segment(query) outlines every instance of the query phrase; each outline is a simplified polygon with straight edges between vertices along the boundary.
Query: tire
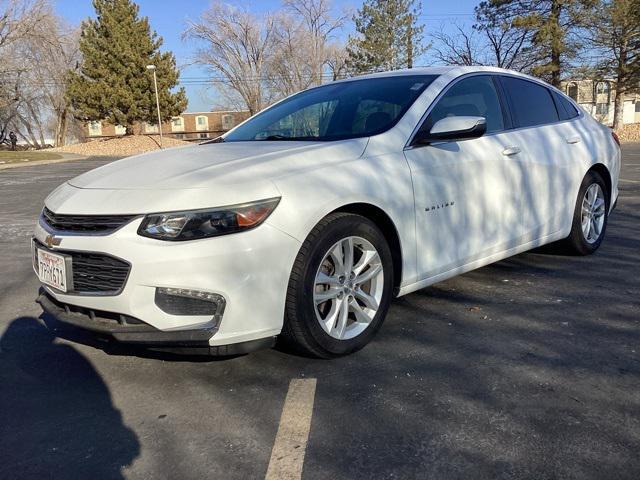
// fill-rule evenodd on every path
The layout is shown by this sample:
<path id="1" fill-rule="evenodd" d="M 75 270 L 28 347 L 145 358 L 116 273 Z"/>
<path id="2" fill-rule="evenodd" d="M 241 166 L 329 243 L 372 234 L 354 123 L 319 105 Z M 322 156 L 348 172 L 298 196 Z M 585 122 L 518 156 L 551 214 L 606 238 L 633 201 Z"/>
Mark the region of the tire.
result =
<path id="1" fill-rule="evenodd" d="M 604 238 L 608 221 L 608 216 L 610 205 L 610 193 L 601 175 L 594 171 L 589 171 L 585 176 L 580 187 L 574 212 L 571 233 L 563 242 L 570 252 L 576 255 L 589 255 L 595 252 L 600 246 Z M 601 203 L 593 208 L 593 201 L 594 191 Z M 583 228 L 583 222 L 587 218 L 590 226 Z M 593 212 L 594 221 L 590 221 L 589 211 Z M 583 204 L 587 210 L 583 212 Z"/>
<path id="2" fill-rule="evenodd" d="M 383 234 L 373 222 L 362 216 L 346 213 L 332 213 L 317 224 L 304 242 L 294 263 L 288 286 L 282 337 L 285 342 L 301 353 L 321 358 L 331 358 L 341 356 L 357 351 L 370 342 L 382 324 L 389 308 L 393 287 L 393 269 L 391 252 Z M 352 272 L 359 272 L 356 278 L 346 278 L 345 269 L 349 262 L 344 253 L 349 245 L 353 245 Z M 373 278 L 360 283 L 358 279 L 364 280 L 367 274 Z M 344 315 L 345 305 L 348 317 Z"/>

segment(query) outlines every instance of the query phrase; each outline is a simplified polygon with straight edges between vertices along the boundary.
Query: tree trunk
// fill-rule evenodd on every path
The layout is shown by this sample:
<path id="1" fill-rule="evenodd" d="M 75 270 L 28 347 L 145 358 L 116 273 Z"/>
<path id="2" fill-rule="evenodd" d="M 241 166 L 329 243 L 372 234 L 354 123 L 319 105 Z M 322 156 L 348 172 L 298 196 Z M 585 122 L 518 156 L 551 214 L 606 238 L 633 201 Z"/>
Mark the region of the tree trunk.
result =
<path id="1" fill-rule="evenodd" d="M 614 130 L 620 130 L 623 126 L 624 94 L 624 93 L 617 88 L 614 101 L 613 127 Z"/>
<path id="2" fill-rule="evenodd" d="M 407 68 L 413 68 L 413 28 L 412 30 L 413 22 L 413 18 L 414 17 L 410 16 L 410 24 L 408 25 L 407 42 Z"/>
<path id="3" fill-rule="evenodd" d="M 66 137 L 68 121 L 68 110 L 66 106 L 62 110 L 57 119 L 56 133 L 55 144 L 56 147 L 64 146 L 66 142 Z"/>
<path id="4" fill-rule="evenodd" d="M 557 88 L 560 88 L 561 78 L 561 46 L 563 42 L 560 23 L 561 7 L 561 0 L 554 0 L 551 9 L 551 21 L 553 22 L 551 40 L 551 84 Z"/>
<path id="5" fill-rule="evenodd" d="M 618 64 L 616 70 L 617 75 L 616 82 L 616 89 L 614 103 L 614 108 L 613 129 L 618 130 L 623 127 L 624 121 L 623 114 L 624 116 L 624 99 L 626 88 L 627 90 L 625 83 L 626 79 L 624 74 L 627 67 L 627 47 L 626 42 L 624 42 L 620 47 Z"/>
<path id="6" fill-rule="evenodd" d="M 126 127 L 125 135 L 134 135 L 134 126 L 131 124 L 127 124 Z"/>

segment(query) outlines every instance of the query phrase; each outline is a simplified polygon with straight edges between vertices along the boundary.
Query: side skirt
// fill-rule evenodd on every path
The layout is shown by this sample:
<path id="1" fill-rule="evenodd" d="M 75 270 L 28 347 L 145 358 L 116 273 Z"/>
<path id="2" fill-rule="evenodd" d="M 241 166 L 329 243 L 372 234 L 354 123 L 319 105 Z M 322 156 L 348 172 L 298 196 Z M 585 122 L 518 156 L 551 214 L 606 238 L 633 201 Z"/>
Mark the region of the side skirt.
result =
<path id="1" fill-rule="evenodd" d="M 559 231 L 507 250 L 496 253 L 468 263 L 436 275 L 405 286 L 401 287 L 397 295 L 399 297 L 411 293 L 439 282 L 453 277 L 482 267 L 487 265 L 541 246 L 565 238 L 569 233 Z"/>

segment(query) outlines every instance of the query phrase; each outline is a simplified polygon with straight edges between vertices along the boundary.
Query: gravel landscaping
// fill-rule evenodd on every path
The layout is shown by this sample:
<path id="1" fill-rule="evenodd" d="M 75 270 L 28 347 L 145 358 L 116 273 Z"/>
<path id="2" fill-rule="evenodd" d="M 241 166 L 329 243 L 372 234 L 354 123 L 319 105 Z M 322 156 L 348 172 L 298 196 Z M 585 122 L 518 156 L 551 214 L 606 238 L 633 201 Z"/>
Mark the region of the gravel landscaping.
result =
<path id="1" fill-rule="evenodd" d="M 151 151 L 158 150 L 160 145 L 160 138 L 156 135 L 134 135 L 124 137 L 90 141 L 88 142 L 65 146 L 51 149 L 52 152 L 57 152 L 72 153 L 85 156 L 128 156 Z M 188 145 L 190 142 L 180 140 L 168 137 L 163 137 L 163 144 L 164 148 L 169 148 L 179 146 Z"/>

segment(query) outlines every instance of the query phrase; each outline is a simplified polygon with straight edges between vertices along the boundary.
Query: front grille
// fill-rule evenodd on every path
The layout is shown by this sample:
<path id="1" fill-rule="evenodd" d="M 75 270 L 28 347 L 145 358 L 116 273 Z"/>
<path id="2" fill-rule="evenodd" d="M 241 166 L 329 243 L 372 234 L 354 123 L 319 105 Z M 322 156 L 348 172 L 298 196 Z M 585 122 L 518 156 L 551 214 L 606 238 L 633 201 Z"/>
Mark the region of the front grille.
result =
<path id="1" fill-rule="evenodd" d="M 107 234 L 112 232 L 124 225 L 137 216 L 135 215 L 69 215 L 57 214 L 45 207 L 42 212 L 42 220 L 54 230 L 62 232 L 80 232 L 100 234 Z"/>
<path id="2" fill-rule="evenodd" d="M 71 268 L 72 272 L 73 288 L 69 293 L 74 294 L 89 294 L 116 295 L 123 289 L 131 267 L 129 263 L 106 254 L 74 251 L 56 250 L 49 250 L 55 253 L 72 258 L 72 264 Z M 37 247 L 41 249 L 48 250 L 44 245 L 37 241 L 35 241 Z"/>
<path id="3" fill-rule="evenodd" d="M 81 293 L 100 293 L 104 294 L 108 293 L 113 294 L 118 293 L 123 288 L 129 273 L 130 265 L 123 261 L 107 255 L 95 253 L 67 252 L 72 258 L 73 283 L 74 291 Z"/>

